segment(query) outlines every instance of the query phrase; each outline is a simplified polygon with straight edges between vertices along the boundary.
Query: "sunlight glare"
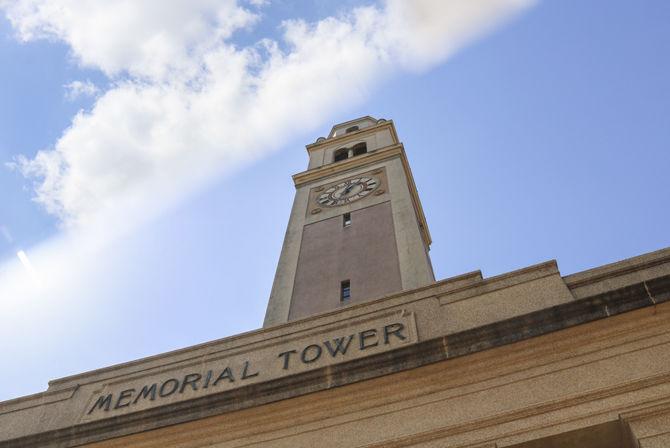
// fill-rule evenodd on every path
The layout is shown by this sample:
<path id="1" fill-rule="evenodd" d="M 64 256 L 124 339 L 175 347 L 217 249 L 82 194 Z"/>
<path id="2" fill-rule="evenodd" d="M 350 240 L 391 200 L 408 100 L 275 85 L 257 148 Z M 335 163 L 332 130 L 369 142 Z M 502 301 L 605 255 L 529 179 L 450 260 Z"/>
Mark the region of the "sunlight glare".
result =
<path id="1" fill-rule="evenodd" d="M 18 250 L 17 255 L 22 264 L 30 274 L 33 278 L 35 280 L 37 280 L 37 273 L 34 268 L 32 264 L 28 258 L 26 253 L 22 250 Z"/>

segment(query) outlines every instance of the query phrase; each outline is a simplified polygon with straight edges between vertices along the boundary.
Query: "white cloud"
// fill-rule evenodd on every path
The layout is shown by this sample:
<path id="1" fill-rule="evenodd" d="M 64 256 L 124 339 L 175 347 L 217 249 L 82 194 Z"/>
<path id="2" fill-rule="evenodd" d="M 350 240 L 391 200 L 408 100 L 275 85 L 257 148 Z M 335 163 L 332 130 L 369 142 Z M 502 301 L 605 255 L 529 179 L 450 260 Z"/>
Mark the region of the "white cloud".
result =
<path id="1" fill-rule="evenodd" d="M 468 1 L 454 0 L 426 0 L 414 1 L 392 0 L 387 2 L 381 29 L 376 35 L 380 47 L 390 49 L 394 58 L 406 69 L 414 71 L 423 70 L 434 64 L 442 61 L 473 39 L 490 30 L 502 20 L 533 4 L 533 0 L 472 0 Z"/>
<path id="2" fill-rule="evenodd" d="M 203 54 L 238 29 L 254 22 L 256 16 L 236 4 L 235 0 L 171 0 L 168 5 L 164 0 L 118 0 L 114 1 L 96 0 L 10 0 L 5 2 L 7 16 L 22 40 L 27 41 L 43 38 L 62 40 L 70 46 L 75 57 L 85 66 L 98 68 L 111 76 L 126 72 L 134 76 L 157 79 L 179 75 L 184 76 L 193 75 Z"/>
<path id="3" fill-rule="evenodd" d="M 173 0 L 167 6 L 163 0 L 14 0 L 1 3 L 19 38 L 25 41 L 47 38 L 64 41 L 80 65 L 101 69 L 112 81 L 111 88 L 98 94 L 92 110 L 79 112 L 52 148 L 40 151 L 33 159 L 19 158 L 16 163 L 25 174 L 35 180 L 35 199 L 67 226 L 84 226 L 93 223 L 103 227 L 92 234 L 107 239 L 121 227 L 130 227 L 187 194 L 208 179 L 234 169 L 278 148 L 288 137 L 298 131 L 305 134 L 366 97 L 367 92 L 392 70 L 424 70 L 443 60 L 478 35 L 528 6 L 532 0 L 389 0 L 381 6 L 359 7 L 342 16 L 326 18 L 314 24 L 295 19 L 284 24 L 282 44 L 268 38 L 251 47 L 237 48 L 230 40 L 235 32 L 258 23 L 260 16 L 233 0 Z M 73 92 L 94 93 L 94 86 L 85 83 L 70 86 Z"/>
<path id="4" fill-rule="evenodd" d="M 52 149 L 41 151 L 31 160 L 19 160 L 25 174 L 36 178 L 36 200 L 68 224 L 85 223 L 99 212 L 115 209 L 122 203 L 137 203 L 163 189 L 182 191 L 190 189 L 195 181 L 235 167 L 278 146 L 284 138 L 299 127 L 307 130 L 321 123 L 337 110 L 361 99 L 377 80 L 396 67 L 413 70 L 425 68 L 440 61 L 482 31 L 527 5 L 528 0 L 484 0 L 465 2 L 454 0 L 388 1 L 383 8 L 361 7 L 340 18 L 330 17 L 312 25 L 297 19 L 284 24 L 284 39 L 289 51 L 281 52 L 276 41 L 265 40 L 255 47 L 238 49 L 227 41 L 236 30 L 252 25 L 259 17 L 232 0 L 186 0 L 170 2 L 169 8 L 160 0 L 110 2 L 102 0 L 25 0 L 6 3 L 7 14 L 21 39 L 54 38 L 69 44 L 76 59 L 84 65 L 98 68 L 117 80 L 115 86 L 100 96 L 91 112 L 80 112 Z M 78 83 L 72 91 L 91 93 L 95 86 Z M 169 200 L 173 194 L 159 194 Z"/>
<path id="5" fill-rule="evenodd" d="M 74 101 L 82 97 L 93 97 L 97 95 L 99 91 L 99 89 L 95 84 L 88 80 L 84 81 L 76 80 L 64 86 L 66 90 L 65 97 L 70 101 Z"/>

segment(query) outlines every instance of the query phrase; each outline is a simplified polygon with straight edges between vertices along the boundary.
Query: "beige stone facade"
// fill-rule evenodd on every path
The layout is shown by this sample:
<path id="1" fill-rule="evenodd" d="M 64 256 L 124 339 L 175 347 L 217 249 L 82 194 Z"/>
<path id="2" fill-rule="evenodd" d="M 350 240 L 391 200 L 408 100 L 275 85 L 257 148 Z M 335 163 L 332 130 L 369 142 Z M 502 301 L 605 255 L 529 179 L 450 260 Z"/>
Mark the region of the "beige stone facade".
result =
<path id="1" fill-rule="evenodd" d="M 478 271 L 325 310 L 300 318 L 205 344 L 52 381 L 45 392 L 0 403 L 0 447 L 291 447 L 308 447 L 599 448 L 670 447 L 670 248 L 563 277 L 554 260 L 486 279 Z M 427 227 L 421 225 L 422 213 L 406 176 L 401 197 L 376 198 L 366 207 L 411 207 L 419 248 L 426 247 Z M 383 157 L 385 151 L 396 151 L 396 157 L 366 162 L 365 170 L 396 167 L 406 173 L 397 141 L 363 157 Z M 312 185 L 297 192 L 292 219 L 309 220 L 307 205 Z M 347 123 L 334 128 L 329 137 L 350 138 Z M 296 271 L 286 268 L 277 274 L 283 289 Z M 315 165 L 297 178 L 298 185 L 315 170 L 341 168 Z M 283 249 L 297 257 L 301 248 L 289 242 Z M 365 118 L 368 127 L 389 125 Z"/>

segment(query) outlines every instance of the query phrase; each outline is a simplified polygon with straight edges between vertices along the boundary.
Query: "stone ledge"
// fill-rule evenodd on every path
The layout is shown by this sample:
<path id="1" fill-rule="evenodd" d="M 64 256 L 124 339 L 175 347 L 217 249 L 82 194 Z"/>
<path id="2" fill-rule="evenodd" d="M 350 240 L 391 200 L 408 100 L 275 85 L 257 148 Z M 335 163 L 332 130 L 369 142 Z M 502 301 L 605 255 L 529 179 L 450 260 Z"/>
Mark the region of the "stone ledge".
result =
<path id="1" fill-rule="evenodd" d="M 495 276 L 484 278 L 481 277 L 481 272 L 477 271 L 469 278 L 467 283 L 464 282 L 460 288 L 454 287 L 440 294 L 439 299 L 440 305 L 445 305 L 485 294 L 543 278 L 548 276 L 560 274 L 555 259 L 544 262 Z M 478 279 L 476 274 L 479 274 Z"/>
<path id="2" fill-rule="evenodd" d="M 576 298 L 581 298 L 609 290 L 619 288 L 663 275 L 670 263 L 670 247 L 590 269 L 562 277 Z"/>
<path id="3" fill-rule="evenodd" d="M 64 388 L 52 391 L 47 391 L 30 395 L 9 400 L 2 402 L 2 406 L 0 409 L 0 415 L 18 411 L 26 409 L 69 399 L 72 397 L 77 389 L 77 386 L 73 386 Z"/>

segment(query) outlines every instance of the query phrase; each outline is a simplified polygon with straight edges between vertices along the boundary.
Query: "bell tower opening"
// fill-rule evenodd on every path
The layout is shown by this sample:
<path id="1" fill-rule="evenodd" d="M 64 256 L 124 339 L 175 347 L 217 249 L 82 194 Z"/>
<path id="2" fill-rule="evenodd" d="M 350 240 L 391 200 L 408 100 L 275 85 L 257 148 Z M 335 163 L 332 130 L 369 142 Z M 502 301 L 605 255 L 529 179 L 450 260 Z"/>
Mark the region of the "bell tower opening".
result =
<path id="1" fill-rule="evenodd" d="M 356 144 L 352 148 L 353 157 L 354 156 L 358 156 L 367 153 L 367 146 L 365 142 L 364 142 Z"/>
<path id="2" fill-rule="evenodd" d="M 348 152 L 349 152 L 348 148 L 342 148 L 334 152 L 333 161 L 336 162 L 347 159 L 349 155 Z"/>

